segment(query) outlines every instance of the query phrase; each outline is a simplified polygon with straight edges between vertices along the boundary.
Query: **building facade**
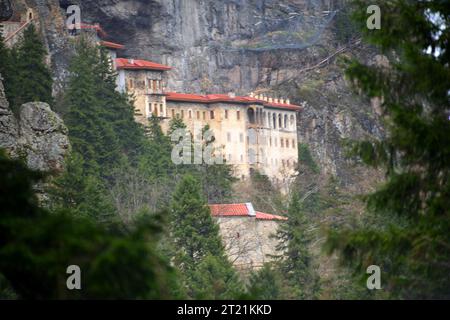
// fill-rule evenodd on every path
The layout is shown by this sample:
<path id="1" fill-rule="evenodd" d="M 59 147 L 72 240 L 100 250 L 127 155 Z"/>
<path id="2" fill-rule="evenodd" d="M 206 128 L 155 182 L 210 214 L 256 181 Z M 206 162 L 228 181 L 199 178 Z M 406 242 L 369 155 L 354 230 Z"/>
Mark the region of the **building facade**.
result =
<path id="1" fill-rule="evenodd" d="M 289 99 L 268 98 L 262 95 L 236 96 L 232 94 L 213 94 L 205 95 L 171 92 L 166 89 L 166 73 L 171 67 L 144 60 L 117 58 L 115 64 L 118 74 L 118 89 L 123 92 L 128 92 L 133 96 L 137 121 L 144 125 L 148 125 L 148 118 L 159 117 L 163 131 L 167 132 L 171 119 L 178 117 L 183 120 L 189 131 L 194 132 L 208 125 L 214 137 L 215 149 L 224 161 L 234 167 L 235 176 L 244 179 L 248 178 L 252 169 L 256 170 L 281 183 L 288 183 L 295 173 L 298 157 L 297 125 L 297 116 L 302 107 L 291 104 Z"/>

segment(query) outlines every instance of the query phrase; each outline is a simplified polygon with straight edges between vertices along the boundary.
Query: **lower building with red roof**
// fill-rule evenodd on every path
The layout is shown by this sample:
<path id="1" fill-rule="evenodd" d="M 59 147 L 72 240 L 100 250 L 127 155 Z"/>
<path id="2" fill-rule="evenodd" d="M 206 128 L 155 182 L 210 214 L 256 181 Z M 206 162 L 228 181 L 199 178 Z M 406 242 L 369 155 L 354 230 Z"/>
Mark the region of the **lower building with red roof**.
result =
<path id="1" fill-rule="evenodd" d="M 250 272 L 261 267 L 266 263 L 272 260 L 273 256 L 277 255 L 277 248 L 281 241 L 274 236 L 278 229 L 280 223 L 285 223 L 288 219 L 285 217 L 256 211 L 251 203 L 237 203 L 235 204 L 210 204 L 211 215 L 215 218 L 220 228 L 220 232 L 228 257 L 238 269 L 244 272 Z"/>

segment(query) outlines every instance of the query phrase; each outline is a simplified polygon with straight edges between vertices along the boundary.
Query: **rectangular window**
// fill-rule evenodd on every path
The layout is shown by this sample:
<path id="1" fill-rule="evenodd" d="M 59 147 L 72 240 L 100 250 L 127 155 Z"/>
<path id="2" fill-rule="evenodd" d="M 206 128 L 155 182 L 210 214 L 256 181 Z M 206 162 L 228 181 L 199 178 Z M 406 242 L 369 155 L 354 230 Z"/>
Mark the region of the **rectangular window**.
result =
<path id="1" fill-rule="evenodd" d="M 189 119 L 192 119 L 192 111 L 190 110 L 188 111 L 189 117 Z"/>
<path id="2" fill-rule="evenodd" d="M 181 110 L 181 118 L 184 119 L 184 110 Z"/>
<path id="3" fill-rule="evenodd" d="M 200 119 L 200 111 L 197 111 L 197 119 Z"/>
<path id="4" fill-rule="evenodd" d="M 240 133 L 240 142 L 243 143 L 244 142 L 244 138 L 243 133 Z"/>
<path id="5" fill-rule="evenodd" d="M 163 114 L 164 109 L 163 108 L 163 104 L 160 104 L 160 113 Z"/>
<path id="6" fill-rule="evenodd" d="M 175 118 L 175 110 L 173 109 L 171 110 L 172 116 L 172 118 Z"/>
<path id="7" fill-rule="evenodd" d="M 293 138 L 292 143 L 292 148 L 296 149 L 295 148 L 295 141 Z"/>
<path id="8" fill-rule="evenodd" d="M 203 120 L 206 120 L 206 112 L 203 112 Z"/>
<path id="9" fill-rule="evenodd" d="M 228 119 L 228 110 L 225 110 L 225 119 Z"/>
<path id="10" fill-rule="evenodd" d="M 214 119 L 214 111 L 210 111 L 210 119 Z"/>
<path id="11" fill-rule="evenodd" d="M 237 120 L 240 120 L 240 111 L 237 111 L 236 116 L 237 114 Z"/>
<path id="12" fill-rule="evenodd" d="M 231 133 L 228 132 L 227 135 L 227 141 L 230 142 L 231 142 Z"/>

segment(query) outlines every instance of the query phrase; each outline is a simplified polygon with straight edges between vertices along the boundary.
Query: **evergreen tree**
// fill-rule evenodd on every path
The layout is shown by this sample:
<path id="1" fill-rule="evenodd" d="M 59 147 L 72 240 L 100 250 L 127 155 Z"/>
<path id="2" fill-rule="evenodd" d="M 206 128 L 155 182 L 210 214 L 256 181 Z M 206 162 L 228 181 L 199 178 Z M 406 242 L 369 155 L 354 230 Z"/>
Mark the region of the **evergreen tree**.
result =
<path id="1" fill-rule="evenodd" d="M 64 173 L 53 179 L 47 188 L 48 198 L 48 206 L 53 210 L 69 209 L 74 216 L 87 218 L 97 222 L 108 224 L 117 220 L 117 210 L 114 206 L 111 198 L 103 180 L 98 175 L 86 174 L 84 170 L 84 159 L 77 153 L 73 152 L 66 160 Z"/>
<path id="2" fill-rule="evenodd" d="M 282 298 L 282 278 L 276 266 L 269 264 L 265 264 L 261 269 L 251 275 L 250 280 L 249 286 L 248 293 L 252 299 L 259 300 L 277 300 Z"/>
<path id="3" fill-rule="evenodd" d="M 84 160 L 84 165 L 87 174 L 97 174 L 100 172 L 102 176 L 106 176 L 111 169 L 119 160 L 121 156 L 118 139 L 111 125 L 104 116 L 106 112 L 102 101 L 103 95 L 99 95 L 99 87 L 103 87 L 101 76 L 98 72 L 100 59 L 98 49 L 91 46 L 84 38 L 78 43 L 77 52 L 70 64 L 70 71 L 71 75 L 65 97 L 65 104 L 68 108 L 68 112 L 64 119 L 69 128 L 69 135 L 72 146 L 75 152 L 81 154 Z"/>
<path id="4" fill-rule="evenodd" d="M 341 252 L 342 262 L 348 264 L 362 277 L 369 265 L 379 265 L 382 270 L 383 287 L 395 297 L 406 298 L 450 298 L 450 292 L 450 249 L 450 130 L 449 111 L 450 69 L 449 26 L 450 8 L 445 0 L 415 1 L 395 0 L 382 4 L 381 30 L 367 30 L 365 10 L 370 3 L 366 1 L 357 1 L 355 17 L 368 42 L 375 45 L 389 60 L 389 64 L 367 66 L 357 61 L 351 61 L 347 74 L 356 86 L 371 98 L 382 98 L 382 107 L 386 117 L 388 133 L 385 139 L 378 141 L 364 141 L 356 144 L 354 150 L 361 160 L 370 166 L 385 168 L 387 180 L 377 191 L 366 198 L 370 214 L 354 229 L 330 233 L 327 249 Z"/>
<path id="5" fill-rule="evenodd" d="M 277 237 L 280 243 L 276 248 L 280 254 L 279 259 L 279 267 L 283 277 L 283 297 L 286 299 L 316 299 L 319 292 L 319 278 L 315 271 L 312 257 L 309 251 L 309 246 L 310 240 L 308 232 L 308 223 L 302 210 L 299 195 L 294 193 L 290 202 L 287 214 L 288 221 L 280 226 L 277 232 Z"/>
<path id="6" fill-rule="evenodd" d="M 67 210 L 51 212 L 39 207 L 32 185 L 40 181 L 42 175 L 30 171 L 20 162 L 10 160 L 0 151 L 0 243 L 0 279 L 0 289 L 6 281 L 13 291 L 7 290 L 8 297 L 14 297 L 14 291 L 21 299 L 147 299 L 172 298 L 171 290 L 176 287 L 173 270 L 169 267 L 168 262 L 160 257 L 156 248 L 160 226 L 144 214 L 131 232 L 123 232 L 119 226 L 107 230 L 82 217 L 74 218 L 73 213 Z M 67 275 L 66 270 L 69 265 L 78 265 L 82 272 L 82 290 L 68 290 L 66 286 Z"/>
<path id="7" fill-rule="evenodd" d="M 174 260 L 176 265 L 184 275 L 188 295 L 193 298 L 225 299 L 238 292 L 242 292 L 242 288 L 232 267 L 225 254 L 219 233 L 219 226 L 214 222 L 209 209 L 202 195 L 200 183 L 192 176 L 186 175 L 179 183 L 174 193 L 171 205 L 171 233 L 176 251 Z"/>
<path id="8" fill-rule="evenodd" d="M 46 51 L 43 43 L 33 23 L 28 28 L 24 30 L 23 37 L 18 44 L 17 51 L 12 52 L 18 56 L 13 57 L 14 74 L 10 78 L 11 83 L 9 88 L 10 92 L 10 101 L 12 108 L 17 110 L 23 103 L 37 101 L 53 104 L 52 91 L 53 80 L 49 68 L 46 64 Z"/>

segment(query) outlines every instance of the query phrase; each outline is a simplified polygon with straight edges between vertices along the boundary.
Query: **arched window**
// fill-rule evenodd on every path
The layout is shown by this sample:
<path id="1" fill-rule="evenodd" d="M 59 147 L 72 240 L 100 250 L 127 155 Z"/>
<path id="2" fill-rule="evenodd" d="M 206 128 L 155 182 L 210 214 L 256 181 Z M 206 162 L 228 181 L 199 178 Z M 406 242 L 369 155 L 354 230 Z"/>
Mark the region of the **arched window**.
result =
<path id="1" fill-rule="evenodd" d="M 189 119 L 192 119 L 192 111 L 190 110 L 188 110 L 188 115 Z"/>
<path id="2" fill-rule="evenodd" d="M 215 118 L 214 111 L 210 111 L 210 119 L 214 119 Z"/>
<path id="3" fill-rule="evenodd" d="M 249 123 L 254 124 L 255 122 L 255 111 L 251 108 L 250 107 L 247 111 L 247 115 Z"/>
<path id="4" fill-rule="evenodd" d="M 278 116 L 278 128 L 282 128 L 283 127 L 282 124 L 282 117 L 280 113 Z"/>
<path id="5" fill-rule="evenodd" d="M 286 129 L 288 125 L 288 116 L 286 115 L 284 115 L 284 128 Z"/>
<path id="6" fill-rule="evenodd" d="M 269 113 L 267 113 L 267 126 L 270 128 L 272 126 L 271 119 L 271 114 Z"/>
<path id="7" fill-rule="evenodd" d="M 293 131 L 295 128 L 295 120 L 294 115 L 291 115 L 290 118 L 290 126 Z"/>
<path id="8" fill-rule="evenodd" d="M 277 124 L 276 115 L 275 113 L 272 114 L 273 122 L 273 129 L 276 129 L 277 127 L 276 122 Z"/>

